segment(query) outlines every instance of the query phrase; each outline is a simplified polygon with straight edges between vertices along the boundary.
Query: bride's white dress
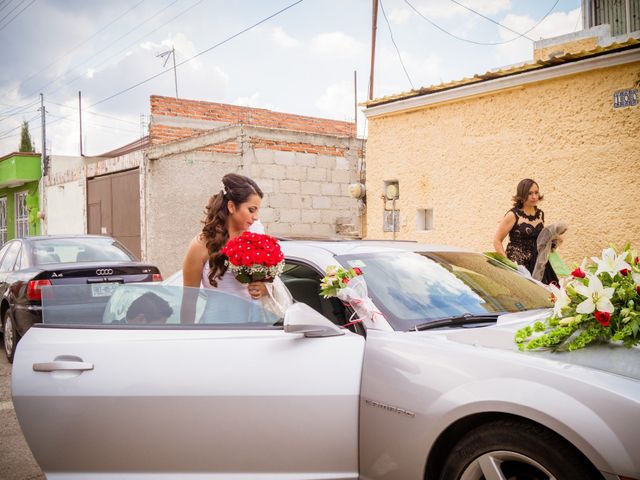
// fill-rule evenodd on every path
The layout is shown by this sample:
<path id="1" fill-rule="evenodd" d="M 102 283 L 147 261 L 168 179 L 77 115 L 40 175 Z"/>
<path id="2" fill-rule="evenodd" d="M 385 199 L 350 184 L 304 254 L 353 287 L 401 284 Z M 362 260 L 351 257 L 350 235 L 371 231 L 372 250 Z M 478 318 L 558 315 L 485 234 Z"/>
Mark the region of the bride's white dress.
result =
<path id="1" fill-rule="evenodd" d="M 203 264 L 201 287 L 205 289 L 210 289 L 221 293 L 233 295 L 263 308 L 269 311 L 279 318 L 283 318 L 286 310 L 293 302 L 293 298 L 280 278 L 276 277 L 272 283 L 266 282 L 268 295 L 256 300 L 252 299 L 248 291 L 247 285 L 238 281 L 229 270 L 221 277 L 217 279 L 218 286 L 214 287 L 209 281 L 209 268 L 208 261 Z M 252 316 L 257 315 L 254 311 Z"/>

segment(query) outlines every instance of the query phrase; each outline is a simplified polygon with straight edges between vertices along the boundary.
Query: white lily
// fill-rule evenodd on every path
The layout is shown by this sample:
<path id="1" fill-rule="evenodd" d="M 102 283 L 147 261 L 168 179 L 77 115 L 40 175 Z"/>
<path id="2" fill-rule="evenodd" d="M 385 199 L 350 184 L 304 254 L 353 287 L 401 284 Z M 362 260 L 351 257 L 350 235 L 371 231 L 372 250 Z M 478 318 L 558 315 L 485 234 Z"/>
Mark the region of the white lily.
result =
<path id="1" fill-rule="evenodd" d="M 561 313 L 562 309 L 570 305 L 571 300 L 564 289 L 558 287 L 553 284 L 546 285 L 555 298 L 554 309 L 553 308 L 555 318 L 561 318 Z"/>
<path id="2" fill-rule="evenodd" d="M 626 254 L 618 256 L 612 248 L 608 248 L 602 251 L 602 260 L 596 257 L 592 257 L 592 260 L 596 263 L 598 267 L 595 275 L 605 272 L 609 274 L 612 278 L 621 270 L 626 269 L 630 271 L 631 267 L 625 260 Z"/>
<path id="3" fill-rule="evenodd" d="M 584 285 L 578 282 L 574 287 L 577 293 L 587 298 L 579 304 L 576 309 L 576 313 L 587 314 L 593 313 L 596 310 L 603 312 L 613 313 L 614 309 L 611 299 L 614 293 L 615 289 L 610 287 L 604 288 L 599 278 L 593 275 L 587 275 L 588 285 Z"/>
<path id="4" fill-rule="evenodd" d="M 636 286 L 640 286 L 640 273 L 633 272 L 632 275 L 633 280 L 636 285 Z"/>
<path id="5" fill-rule="evenodd" d="M 326 272 L 327 276 L 331 276 L 336 275 L 336 274 L 338 270 L 338 266 L 334 265 L 331 265 L 326 268 Z"/>

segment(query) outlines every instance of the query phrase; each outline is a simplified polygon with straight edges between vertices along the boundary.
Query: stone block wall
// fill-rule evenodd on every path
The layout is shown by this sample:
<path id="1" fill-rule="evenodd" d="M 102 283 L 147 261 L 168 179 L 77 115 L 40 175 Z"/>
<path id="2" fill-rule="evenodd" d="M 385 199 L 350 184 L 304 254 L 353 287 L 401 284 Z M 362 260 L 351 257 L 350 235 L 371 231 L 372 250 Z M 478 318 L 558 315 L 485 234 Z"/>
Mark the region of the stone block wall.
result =
<path id="1" fill-rule="evenodd" d="M 150 145 L 167 153 L 146 162 L 146 232 L 145 249 L 148 253 L 148 260 L 158 265 L 167 275 L 180 268 L 188 243 L 200 230 L 203 209 L 211 195 L 219 191 L 223 174 L 231 172 L 241 173 L 254 179 L 265 193 L 260 215 L 268 234 L 295 237 L 357 237 L 361 235 L 362 218 L 357 201 L 349 196 L 348 185 L 361 180 L 359 168 L 362 163 L 364 140 L 355 138 L 355 124 L 238 106 L 154 96 L 151 101 Z M 176 152 L 186 139 L 230 124 L 242 125 L 242 133 L 216 144 Z"/>

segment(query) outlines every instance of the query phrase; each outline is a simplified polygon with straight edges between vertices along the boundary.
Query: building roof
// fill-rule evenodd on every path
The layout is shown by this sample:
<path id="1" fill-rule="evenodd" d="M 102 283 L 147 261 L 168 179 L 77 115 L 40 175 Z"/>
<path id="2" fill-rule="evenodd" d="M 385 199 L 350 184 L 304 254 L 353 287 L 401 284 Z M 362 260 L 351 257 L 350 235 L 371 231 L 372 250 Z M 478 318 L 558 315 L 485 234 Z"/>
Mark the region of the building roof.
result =
<path id="1" fill-rule="evenodd" d="M 33 156 L 34 157 L 41 157 L 41 153 L 29 152 L 13 152 L 0 157 L 0 162 L 10 158 L 18 156 L 27 157 Z"/>
<path id="2" fill-rule="evenodd" d="M 113 158 L 121 156 L 140 150 L 146 149 L 149 145 L 149 136 L 147 135 L 121 147 L 99 155 L 89 157 L 85 155 L 85 158 Z"/>
<path id="3" fill-rule="evenodd" d="M 640 48 L 640 40 L 631 37 L 626 41 L 575 53 L 568 53 L 564 55 L 553 57 L 547 60 L 542 60 L 510 66 L 495 70 L 488 71 L 483 74 L 477 74 L 472 77 L 420 88 L 409 91 L 374 99 L 362 104 L 369 108 L 415 97 L 424 96 L 435 93 L 501 78 L 570 63 L 594 57 L 632 49 Z"/>

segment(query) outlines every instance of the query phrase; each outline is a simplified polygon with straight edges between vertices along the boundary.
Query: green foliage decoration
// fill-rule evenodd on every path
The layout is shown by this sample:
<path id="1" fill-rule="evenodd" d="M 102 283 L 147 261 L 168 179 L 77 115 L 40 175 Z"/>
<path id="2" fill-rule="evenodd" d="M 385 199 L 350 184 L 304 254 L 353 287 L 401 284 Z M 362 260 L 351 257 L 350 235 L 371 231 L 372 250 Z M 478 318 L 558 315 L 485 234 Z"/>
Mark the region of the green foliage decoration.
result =
<path id="1" fill-rule="evenodd" d="M 615 342 L 630 348 L 640 343 L 640 260 L 637 253 L 628 242 L 618 253 L 614 247 L 604 249 L 600 258 L 592 257 L 583 261 L 560 286 L 549 286 L 554 302 L 554 312 L 544 321 L 525 326 L 515 333 L 514 340 L 520 350 L 528 350 L 547 349 L 572 351 L 583 348 L 598 341 Z"/>

